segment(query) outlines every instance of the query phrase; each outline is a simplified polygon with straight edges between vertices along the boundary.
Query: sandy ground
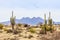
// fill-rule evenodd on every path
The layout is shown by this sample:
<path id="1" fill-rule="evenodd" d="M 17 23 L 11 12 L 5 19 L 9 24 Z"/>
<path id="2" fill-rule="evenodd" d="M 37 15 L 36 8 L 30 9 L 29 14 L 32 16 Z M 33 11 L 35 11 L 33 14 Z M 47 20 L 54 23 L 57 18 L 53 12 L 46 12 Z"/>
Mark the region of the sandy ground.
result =
<path id="1" fill-rule="evenodd" d="M 1 30 L 2 32 L 0 32 L 0 40 L 54 40 L 55 39 L 55 40 L 60 40 L 60 30 L 57 28 L 57 32 L 54 32 L 54 33 L 49 33 L 49 32 L 47 34 L 44 35 L 44 34 L 38 34 L 40 30 L 40 28 L 35 28 L 36 29 L 36 33 L 27 32 L 26 28 L 21 28 L 22 29 L 22 32 L 17 34 L 13 34 L 13 33 L 6 33 L 6 31 Z M 32 35 L 33 37 L 31 38 L 30 39 L 28 38 L 29 37 L 29 35 Z M 10 28 L 11 29 L 10 27 L 8 29 Z M 57 34 L 57 37 L 56 37 Z M 58 37 L 58 38 L 57 37 Z"/>
<path id="2" fill-rule="evenodd" d="M 26 28 L 20 28 L 22 29 L 22 33 L 16 34 L 15 35 L 12 33 L 8 33 L 5 31 L 1 30 L 2 32 L 0 34 L 0 40 L 37 40 L 36 36 L 37 38 L 37 34 L 35 33 L 31 33 L 26 31 Z M 32 35 L 33 37 L 31 39 L 27 38 L 25 38 L 25 36 L 29 37 L 27 36 Z M 8 30 L 9 28 L 12 29 L 10 27 L 7 27 Z M 37 29 L 39 30 L 38 27 Z M 20 36 L 21 35 L 23 36 Z"/>
<path id="3" fill-rule="evenodd" d="M 26 34 L 22 33 L 20 34 L 23 35 L 22 37 L 19 37 L 19 34 L 14 35 L 11 33 L 7 33 L 3 32 L 5 33 L 0 33 L 0 40 L 6 40 L 16 38 L 18 40 L 37 40 L 36 37 L 37 35 L 36 34 L 32 34 L 34 37 L 30 39 L 28 38 L 23 38 L 25 37 L 23 36 L 27 36 L 31 33 Z"/>

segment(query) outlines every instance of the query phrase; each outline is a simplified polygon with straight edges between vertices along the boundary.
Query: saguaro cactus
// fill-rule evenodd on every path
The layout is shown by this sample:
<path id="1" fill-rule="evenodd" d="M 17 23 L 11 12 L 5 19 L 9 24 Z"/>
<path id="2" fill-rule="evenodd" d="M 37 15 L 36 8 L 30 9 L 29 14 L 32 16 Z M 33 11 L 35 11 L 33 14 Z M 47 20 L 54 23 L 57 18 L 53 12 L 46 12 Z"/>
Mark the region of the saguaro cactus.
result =
<path id="1" fill-rule="evenodd" d="M 52 22 L 51 13 L 49 12 L 48 24 L 50 26 L 50 30 L 52 30 Z"/>
<path id="2" fill-rule="evenodd" d="M 47 25 L 46 14 L 44 14 L 44 23 L 45 35 L 46 33 L 46 27 Z"/>
<path id="3" fill-rule="evenodd" d="M 13 12 L 12 10 L 12 15 L 10 19 L 10 21 L 12 26 L 12 30 L 14 30 L 15 21 L 15 17 L 13 17 Z"/>
<path id="4" fill-rule="evenodd" d="M 50 11 L 49 13 L 48 24 L 50 26 L 51 15 Z"/>

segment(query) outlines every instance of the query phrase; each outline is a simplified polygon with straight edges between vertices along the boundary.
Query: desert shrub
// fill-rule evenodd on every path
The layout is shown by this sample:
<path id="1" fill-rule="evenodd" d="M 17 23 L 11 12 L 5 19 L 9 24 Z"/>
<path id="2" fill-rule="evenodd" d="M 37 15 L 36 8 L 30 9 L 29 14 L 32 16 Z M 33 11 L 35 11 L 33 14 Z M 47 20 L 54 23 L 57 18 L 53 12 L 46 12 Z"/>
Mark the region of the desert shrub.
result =
<path id="1" fill-rule="evenodd" d="M 50 30 L 51 32 L 51 33 L 55 31 L 55 26 L 52 26 Z"/>
<path id="2" fill-rule="evenodd" d="M 9 30 L 8 28 L 7 33 L 12 33 L 13 32 L 10 28 Z"/>
<path id="3" fill-rule="evenodd" d="M 46 28 L 46 31 L 50 31 L 55 29 L 54 25 L 53 27 L 52 25 L 51 27 L 47 25 Z M 42 26 L 41 29 L 44 30 L 45 28 L 46 27 Z"/>
<path id="4" fill-rule="evenodd" d="M 44 29 L 44 26 L 39 27 L 42 29 Z"/>
<path id="5" fill-rule="evenodd" d="M 18 40 L 20 39 L 16 36 L 13 37 L 15 38 L 10 38 L 10 40 Z"/>
<path id="6" fill-rule="evenodd" d="M 24 27 L 28 27 L 29 25 L 28 24 L 24 24 Z"/>
<path id="7" fill-rule="evenodd" d="M 30 40 L 33 36 L 34 35 L 29 35 L 28 37 Z"/>
<path id="8" fill-rule="evenodd" d="M 43 30 L 40 30 L 39 34 L 44 34 Z"/>
<path id="9" fill-rule="evenodd" d="M 54 31 L 55 27 L 53 26 L 51 27 L 47 25 L 46 28 L 46 30 L 44 26 L 41 27 L 40 34 L 44 34 L 48 31 L 50 31 L 52 33 Z"/>
<path id="10" fill-rule="evenodd" d="M 8 29 L 4 27 L 3 30 L 5 31 L 9 30 Z"/>
<path id="11" fill-rule="evenodd" d="M 22 30 L 18 30 L 17 29 L 18 33 L 22 33 Z"/>
<path id="12" fill-rule="evenodd" d="M 12 33 L 12 30 L 4 27 L 3 30 L 7 32 L 8 33 Z"/>
<path id="13" fill-rule="evenodd" d="M 27 38 L 27 36 L 24 36 L 24 38 Z"/>
<path id="14" fill-rule="evenodd" d="M 22 24 L 18 23 L 17 25 L 20 27 Z"/>
<path id="15" fill-rule="evenodd" d="M 44 30 L 40 30 L 39 34 L 46 34 Z"/>
<path id="16" fill-rule="evenodd" d="M 14 30 L 13 34 L 17 34 L 20 33 L 16 30 Z"/>
<path id="17" fill-rule="evenodd" d="M 46 30 L 44 26 L 42 26 L 40 32 L 40 34 L 46 34 Z"/>
<path id="18" fill-rule="evenodd" d="M 55 30 L 55 26 L 52 26 L 52 29 Z"/>
<path id="19" fill-rule="evenodd" d="M 16 30 L 12 31 L 11 29 L 5 29 L 4 31 L 8 32 L 6 33 L 11 33 L 16 34 L 20 32 Z"/>
<path id="20" fill-rule="evenodd" d="M 35 33 L 36 32 L 34 28 L 30 28 L 29 30 L 31 33 Z"/>
<path id="21" fill-rule="evenodd" d="M 41 28 L 40 33 L 41 34 L 46 34 L 47 28 L 46 30 L 47 26 L 45 27 L 44 25 L 39 28 Z"/>
<path id="22" fill-rule="evenodd" d="M 22 37 L 24 35 L 20 34 L 19 33 L 19 37 Z"/>
<path id="23" fill-rule="evenodd" d="M 0 24 L 0 29 L 3 29 L 3 24 Z"/>
<path id="24" fill-rule="evenodd" d="M 46 30 L 49 31 L 50 31 L 50 26 L 46 26 Z"/>
<path id="25" fill-rule="evenodd" d="M 50 26 L 52 27 L 48 26 L 46 28 L 47 31 L 51 31 L 51 32 L 55 30 L 55 26 Z"/>

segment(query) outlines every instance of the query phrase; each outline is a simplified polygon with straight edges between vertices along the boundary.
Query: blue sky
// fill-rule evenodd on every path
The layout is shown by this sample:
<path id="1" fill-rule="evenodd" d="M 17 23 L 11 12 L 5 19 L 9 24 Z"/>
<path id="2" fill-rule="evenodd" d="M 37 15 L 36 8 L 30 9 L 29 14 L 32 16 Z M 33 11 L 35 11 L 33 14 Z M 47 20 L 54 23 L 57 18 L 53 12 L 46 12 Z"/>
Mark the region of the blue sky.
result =
<path id="1" fill-rule="evenodd" d="M 17 19 L 21 19 L 23 17 L 31 17 L 29 18 L 35 17 L 39 17 L 44 18 L 44 13 L 48 14 L 47 15 L 47 19 L 48 18 L 49 10 L 51 13 L 51 19 L 52 17 L 54 21 L 59 22 L 60 20 L 60 0 L 0 0 L 0 22 L 6 21 L 9 20 L 10 16 L 11 18 L 12 9 L 14 11 L 14 15 L 15 15 Z"/>

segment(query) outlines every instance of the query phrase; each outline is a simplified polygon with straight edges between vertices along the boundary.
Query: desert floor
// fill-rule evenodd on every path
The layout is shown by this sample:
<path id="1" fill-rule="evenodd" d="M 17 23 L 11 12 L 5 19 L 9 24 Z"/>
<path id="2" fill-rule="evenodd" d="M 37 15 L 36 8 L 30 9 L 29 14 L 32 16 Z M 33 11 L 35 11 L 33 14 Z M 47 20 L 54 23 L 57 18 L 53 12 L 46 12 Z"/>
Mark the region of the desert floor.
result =
<path id="1" fill-rule="evenodd" d="M 7 31 L 1 30 L 0 31 L 0 40 L 60 40 L 60 31 L 57 31 L 59 30 L 52 32 L 54 33 L 47 32 L 47 34 L 39 34 L 40 28 L 35 28 L 36 32 L 37 33 L 32 33 L 27 30 L 27 28 L 23 27 L 25 28 L 21 27 L 20 26 L 21 31 L 20 29 L 21 32 L 17 34 L 9 33 L 5 32 Z M 6 28 L 9 29 L 9 28 L 10 27 Z"/>

